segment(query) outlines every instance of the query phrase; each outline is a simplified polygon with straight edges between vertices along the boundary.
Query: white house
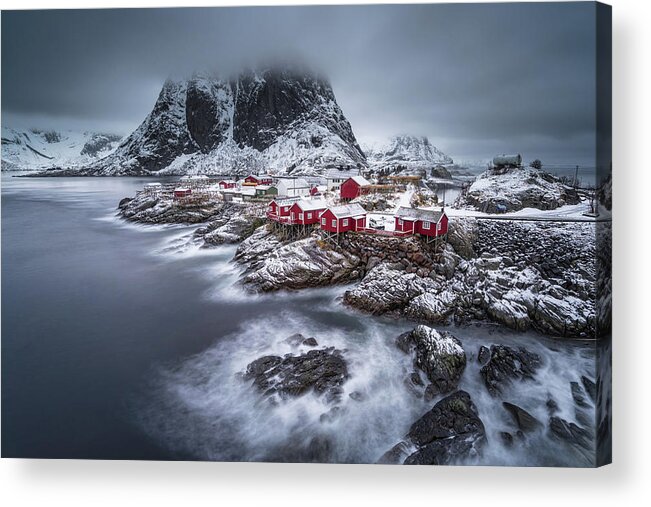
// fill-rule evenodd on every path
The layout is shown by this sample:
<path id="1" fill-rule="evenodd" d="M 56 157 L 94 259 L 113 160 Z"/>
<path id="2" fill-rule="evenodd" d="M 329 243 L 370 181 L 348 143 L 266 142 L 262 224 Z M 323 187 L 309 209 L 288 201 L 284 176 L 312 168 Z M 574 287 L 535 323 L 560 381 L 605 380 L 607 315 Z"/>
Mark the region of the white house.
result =
<path id="1" fill-rule="evenodd" d="M 297 178 L 278 178 L 277 187 L 279 196 L 295 197 L 308 196 L 310 195 L 311 186 L 305 179 Z"/>
<path id="2" fill-rule="evenodd" d="M 342 183 L 347 180 L 353 176 L 359 175 L 359 171 L 356 167 L 355 169 L 331 169 L 326 172 L 325 176 L 326 180 L 327 190 L 333 192 L 339 192 Z"/>

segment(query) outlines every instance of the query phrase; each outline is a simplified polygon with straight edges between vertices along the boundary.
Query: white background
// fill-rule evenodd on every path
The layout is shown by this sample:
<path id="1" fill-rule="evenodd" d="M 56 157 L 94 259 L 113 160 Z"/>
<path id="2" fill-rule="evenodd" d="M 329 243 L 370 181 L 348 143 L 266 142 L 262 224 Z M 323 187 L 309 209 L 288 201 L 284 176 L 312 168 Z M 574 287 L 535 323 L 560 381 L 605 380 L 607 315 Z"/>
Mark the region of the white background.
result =
<path id="1" fill-rule="evenodd" d="M 650 406 L 651 346 L 649 293 L 649 237 L 651 233 L 651 207 L 649 177 L 651 170 L 651 128 L 649 62 L 651 58 L 651 22 L 649 1 L 613 0 L 614 143 L 615 192 L 614 259 L 615 320 L 614 325 L 614 465 L 595 470 L 470 467 L 414 467 L 199 463 L 17 460 L 0 461 L 0 498 L 4 505 L 66 505 L 214 505 L 329 505 L 453 505 L 600 506 L 651 505 L 651 417 Z M 124 1 L 32 1 L 0 0 L 1 9 L 47 8 L 126 7 L 134 5 Z M 137 0 L 137 6 L 179 6 L 181 1 Z M 265 4 L 277 2 L 239 1 L 220 4 Z M 189 5 L 219 5 L 218 1 L 194 1 Z M 303 4 L 286 0 L 284 4 Z"/>

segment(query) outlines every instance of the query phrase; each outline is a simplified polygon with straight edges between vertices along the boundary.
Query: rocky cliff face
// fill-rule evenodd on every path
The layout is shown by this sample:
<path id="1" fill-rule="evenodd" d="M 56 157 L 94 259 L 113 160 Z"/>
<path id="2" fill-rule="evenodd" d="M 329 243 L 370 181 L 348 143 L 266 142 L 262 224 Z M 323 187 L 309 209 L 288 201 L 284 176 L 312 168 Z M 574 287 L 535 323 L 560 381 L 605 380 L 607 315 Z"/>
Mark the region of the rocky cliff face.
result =
<path id="1" fill-rule="evenodd" d="M 138 128 L 109 156 L 96 163 L 84 167 L 78 172 L 89 175 L 208 174 L 242 174 L 258 170 L 297 174 L 319 174 L 329 167 L 365 165 L 365 157 L 358 145 L 350 125 L 337 103 L 332 88 L 326 80 L 309 73 L 283 69 L 243 73 L 230 80 L 198 75 L 187 81 L 166 81 L 152 111 Z"/>

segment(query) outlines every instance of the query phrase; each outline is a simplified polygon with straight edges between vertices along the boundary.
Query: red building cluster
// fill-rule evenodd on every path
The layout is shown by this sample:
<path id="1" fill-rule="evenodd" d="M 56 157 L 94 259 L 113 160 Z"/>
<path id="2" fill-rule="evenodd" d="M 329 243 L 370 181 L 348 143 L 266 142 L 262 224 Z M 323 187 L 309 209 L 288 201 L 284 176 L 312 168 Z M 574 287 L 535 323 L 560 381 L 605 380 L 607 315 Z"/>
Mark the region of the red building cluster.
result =
<path id="1" fill-rule="evenodd" d="M 268 175 L 248 175 L 244 180 L 244 185 L 251 186 L 266 185 L 270 185 L 274 182 L 272 176 Z"/>
<path id="2" fill-rule="evenodd" d="M 267 211 L 267 218 L 277 224 L 293 226 L 303 226 L 303 231 L 307 231 L 307 226 L 317 226 L 329 236 L 337 235 L 348 232 L 356 232 L 380 234 L 401 237 L 418 234 L 430 240 L 437 240 L 448 233 L 448 218 L 443 209 L 437 210 L 431 210 L 415 208 L 400 207 L 395 215 L 395 226 L 394 231 L 389 231 L 370 229 L 366 226 L 367 212 L 360 204 L 356 203 L 332 207 L 328 207 L 325 201 L 321 199 L 305 199 L 295 197 L 291 198 L 277 198 L 269 203 Z"/>

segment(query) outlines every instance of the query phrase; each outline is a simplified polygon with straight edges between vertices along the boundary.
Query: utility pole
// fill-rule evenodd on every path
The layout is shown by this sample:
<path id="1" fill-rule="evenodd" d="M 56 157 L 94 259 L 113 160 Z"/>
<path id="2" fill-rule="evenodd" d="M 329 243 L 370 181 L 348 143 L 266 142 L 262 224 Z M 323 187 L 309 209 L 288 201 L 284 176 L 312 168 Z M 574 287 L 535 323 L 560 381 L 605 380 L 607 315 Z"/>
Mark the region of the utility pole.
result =
<path id="1" fill-rule="evenodd" d="M 578 187 L 578 175 L 579 165 L 576 165 L 575 171 L 574 184 L 575 185 L 573 185 L 575 189 Z"/>

